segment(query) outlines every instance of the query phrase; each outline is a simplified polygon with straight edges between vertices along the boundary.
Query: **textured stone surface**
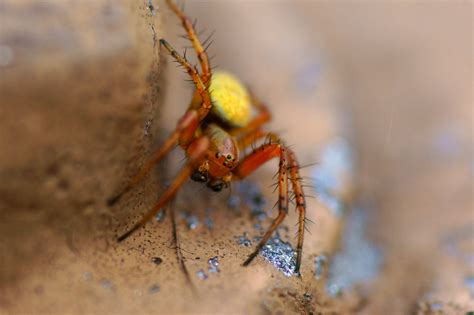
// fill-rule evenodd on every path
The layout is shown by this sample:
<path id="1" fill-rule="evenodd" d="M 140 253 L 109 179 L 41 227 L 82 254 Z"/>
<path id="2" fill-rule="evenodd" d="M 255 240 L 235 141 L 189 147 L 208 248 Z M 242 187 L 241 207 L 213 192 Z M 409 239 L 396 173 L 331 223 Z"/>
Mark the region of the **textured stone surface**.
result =
<path id="1" fill-rule="evenodd" d="M 193 285 L 189 284 L 181 271 L 173 245 L 169 211 L 120 245 L 114 238 L 149 208 L 180 165 L 183 155 L 179 150 L 168 157 L 151 176 L 110 209 L 104 200 L 118 190 L 161 142 L 187 106 L 193 91 L 178 68 L 163 69 L 155 39 L 164 36 L 179 50 L 187 44 L 176 36 L 183 33 L 166 5 L 153 1 L 154 13 L 147 8 L 148 1 L 79 1 L 66 3 L 22 1 L 3 1 L 0 5 L 0 185 L 0 313 L 236 313 L 263 314 L 270 313 L 457 314 L 473 309 L 472 288 L 472 83 L 472 14 L 468 3 L 316 3 L 210 2 L 186 2 L 187 12 L 198 19 L 198 29 L 217 30 L 209 53 L 216 56 L 212 63 L 239 76 L 269 105 L 275 118 L 267 128 L 279 132 L 294 149 L 301 164 L 322 163 L 303 169 L 303 176 L 318 176 L 336 198 L 308 199 L 308 218 L 314 221 L 306 235 L 301 280 L 284 274 L 260 256 L 247 269 L 240 266 L 269 222 L 276 197 L 270 184 L 278 162 L 269 163 L 249 178 L 249 185 L 216 195 L 197 183 L 187 185 L 173 204 L 183 257 Z M 364 211 L 365 223 L 356 222 L 358 243 L 343 241 L 342 251 L 359 257 L 353 247 L 373 243 L 383 256 L 381 270 L 367 270 L 346 260 L 339 262 L 364 271 L 356 284 L 341 270 L 336 279 L 352 283 L 333 299 L 327 296 L 325 283 L 343 218 L 350 217 L 330 205 L 351 205 L 356 189 L 357 206 Z M 349 164 L 325 157 L 344 136 L 351 149 Z M 293 245 L 296 217 L 292 210 L 278 236 Z M 342 169 L 350 169 L 356 185 L 343 175 L 343 185 L 333 185 L 341 178 L 321 171 Z M 167 32 L 160 25 L 164 18 Z"/>
<path id="2" fill-rule="evenodd" d="M 66 3 L 51 1 L 2 1 L 0 13 L 0 144 L 3 149 L 0 159 L 0 245 L 3 266 L 0 271 L 0 309 L 9 313 L 124 313 L 219 312 L 226 311 L 259 313 L 265 309 L 297 312 L 315 308 L 304 295 L 316 297 L 323 290 L 322 282 L 313 281 L 313 258 L 321 252 L 330 252 L 335 240 L 340 220 L 313 200 L 309 200 L 309 217 L 316 221 L 311 235 L 307 232 L 301 281 L 295 277 L 288 278 L 261 257 L 245 269 L 241 264 L 253 248 L 239 245 L 235 237 L 247 233 L 253 242 L 271 222 L 269 215 L 259 219 L 252 215 L 250 206 L 244 202 L 233 207 L 228 206 L 228 193 L 215 194 L 201 185 L 190 183 L 172 206 L 175 211 L 182 252 L 193 284 L 188 283 L 178 264 L 172 238 L 169 209 L 160 222 L 151 222 L 125 242 L 117 244 L 114 239 L 153 204 L 159 193 L 176 172 L 183 156 L 179 150 L 160 165 L 156 172 L 110 209 L 104 201 L 120 188 L 166 136 L 186 107 L 192 92 L 189 85 L 184 86 L 185 76 L 173 67 L 166 73 L 167 81 L 161 79 L 162 65 L 156 38 L 163 36 L 160 19 L 165 14 L 168 25 L 176 25 L 176 19 L 165 6 L 155 2 L 153 14 L 143 1 L 86 1 Z M 269 213 L 276 198 L 270 186 L 277 161 L 252 176 L 250 181 L 261 188 L 261 198 L 266 200 L 263 211 Z M 317 161 L 315 144 L 337 132 L 333 125 L 325 123 L 312 131 L 319 136 L 297 152 L 303 165 Z M 284 225 L 291 228 L 280 236 L 295 245 L 293 227 L 296 217 L 293 212 Z M 179 51 L 183 45 L 171 30 L 166 36 Z M 281 122 L 285 103 L 270 106 Z M 292 144 L 300 130 L 287 137 Z M 322 121 L 332 115 L 328 112 L 317 118 Z M 164 108 L 162 102 L 165 90 L 168 97 Z"/>

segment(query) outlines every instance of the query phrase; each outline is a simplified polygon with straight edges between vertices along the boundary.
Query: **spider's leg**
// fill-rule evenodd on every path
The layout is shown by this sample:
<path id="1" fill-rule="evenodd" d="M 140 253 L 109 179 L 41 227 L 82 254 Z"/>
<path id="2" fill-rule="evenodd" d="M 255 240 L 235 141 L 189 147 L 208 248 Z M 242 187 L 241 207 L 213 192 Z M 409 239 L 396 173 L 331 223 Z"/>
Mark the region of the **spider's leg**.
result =
<path id="1" fill-rule="evenodd" d="M 139 171 L 120 192 L 107 200 L 108 205 L 112 205 L 119 201 L 122 196 L 129 191 L 146 176 L 157 163 L 179 143 L 185 149 L 194 138 L 194 133 L 199 126 L 198 113 L 194 110 L 188 110 L 179 121 L 175 130 L 167 139 L 164 143 L 142 167 Z"/>
<path id="2" fill-rule="evenodd" d="M 266 142 L 273 142 L 275 143 L 279 141 L 279 137 L 276 134 L 263 131 L 263 130 L 258 129 L 244 135 L 237 140 L 239 150 L 243 150 L 248 147 L 254 144 L 259 140 L 263 138 L 267 139 Z"/>
<path id="3" fill-rule="evenodd" d="M 207 115 L 212 107 L 210 95 L 208 89 L 208 85 L 205 84 L 199 75 L 197 69 L 193 66 L 182 56 L 164 39 L 160 39 L 160 42 L 176 60 L 180 64 L 181 64 L 186 71 L 190 76 L 194 83 L 197 91 L 202 99 L 202 103 L 198 110 L 198 115 L 199 121 L 202 121 Z"/>
<path id="4" fill-rule="evenodd" d="M 270 133 L 269 136 L 272 142 L 263 144 L 251 154 L 246 157 L 233 172 L 239 180 L 247 176 L 270 159 L 280 155 L 279 174 L 279 212 L 278 216 L 265 234 L 255 250 L 244 263 L 246 267 L 256 256 L 282 221 L 287 213 L 288 193 L 288 189 L 286 177 L 289 175 L 295 194 L 296 204 L 296 208 L 299 212 L 298 227 L 298 232 L 297 255 L 294 273 L 300 276 L 299 272 L 302 258 L 302 250 L 304 237 L 306 204 L 303 189 L 300 182 L 299 165 L 293 152 L 282 144 L 278 143 L 278 139 L 277 135 Z M 253 133 L 255 136 L 266 135 L 258 130 Z"/>
<path id="5" fill-rule="evenodd" d="M 285 146 L 279 143 L 270 143 L 263 145 L 251 154 L 246 157 L 233 173 L 235 174 L 237 178 L 241 179 L 247 176 L 260 166 L 271 159 L 279 156 L 280 160 L 279 167 L 279 184 L 278 215 L 266 232 L 254 251 L 242 265 L 247 266 L 258 254 L 261 249 L 267 242 L 275 230 L 279 226 L 286 216 L 288 211 L 288 181 L 287 150 Z"/>
<path id="6" fill-rule="evenodd" d="M 297 259 L 296 264 L 295 271 L 299 276 L 299 271 L 301 263 L 302 255 L 302 250 L 304 237 L 304 233 L 306 220 L 306 204 L 305 197 L 301 183 L 301 177 L 299 173 L 299 165 L 296 158 L 295 154 L 292 150 L 288 149 L 288 159 L 289 165 L 288 169 L 290 174 L 290 181 L 291 181 L 295 197 L 296 205 L 296 209 L 299 213 L 298 224 L 298 232 L 297 255 Z"/>
<path id="7" fill-rule="evenodd" d="M 174 244 L 176 251 L 176 257 L 178 261 L 180 268 L 184 275 L 186 280 L 189 284 L 194 294 L 195 292 L 196 294 L 196 288 L 193 283 L 187 267 L 186 266 L 184 257 L 182 253 L 178 231 L 176 222 L 176 218 L 174 208 L 173 202 L 172 201 L 169 205 L 170 215 L 172 227 L 172 241 Z"/>
<path id="8" fill-rule="evenodd" d="M 271 115 L 264 103 L 261 101 L 250 91 L 253 106 L 260 112 L 246 127 L 232 130 L 232 133 L 239 136 L 238 143 L 239 149 L 243 149 L 262 138 L 267 136 L 270 145 L 279 141 L 279 138 L 277 134 L 264 132 L 259 128 L 271 119 Z M 288 169 L 294 193 L 296 204 L 296 210 L 299 212 L 298 227 L 297 260 L 294 272 L 300 276 L 299 270 L 302 258 L 302 250 L 304 238 L 304 234 L 306 219 L 305 215 L 306 211 L 306 206 L 305 197 L 301 183 L 301 177 L 299 173 L 299 166 L 295 154 L 291 149 L 287 148 L 288 162 L 289 164 Z M 241 164 L 257 164 L 253 169 L 266 162 L 266 160 L 259 162 L 245 159 Z M 239 171 L 242 177 L 246 171 L 248 173 L 254 171 L 243 165 Z M 253 154 L 259 155 L 259 148 Z M 248 257 L 250 261 L 256 254 L 252 257 Z"/>
<path id="9" fill-rule="evenodd" d="M 174 2 L 170 0 L 165 0 L 169 6 L 180 19 L 193 46 L 195 50 L 201 66 L 202 72 L 202 79 L 205 85 L 208 86 L 211 76 L 211 71 L 208 57 L 205 49 L 199 40 L 194 28 L 194 25 L 184 13 L 183 11 L 179 9 Z"/>
<path id="10" fill-rule="evenodd" d="M 257 115 L 245 126 L 240 128 L 234 129 L 230 131 L 230 134 L 240 138 L 248 135 L 256 130 L 260 129 L 261 126 L 269 121 L 271 116 L 268 112 L 262 112 Z"/>
<path id="11" fill-rule="evenodd" d="M 143 216 L 141 220 L 125 233 L 118 238 L 119 242 L 124 240 L 156 215 L 163 206 L 164 206 L 174 197 L 178 190 L 186 181 L 192 173 L 196 165 L 205 155 L 209 147 L 210 142 L 208 137 L 204 136 L 198 138 L 191 143 L 187 151 L 188 155 L 188 162 L 181 170 L 167 189 L 163 193 L 153 208 Z"/>
<path id="12" fill-rule="evenodd" d="M 238 139 L 237 142 L 238 146 L 241 151 L 257 142 L 260 139 L 264 137 L 267 133 L 259 129 L 248 133 Z"/>

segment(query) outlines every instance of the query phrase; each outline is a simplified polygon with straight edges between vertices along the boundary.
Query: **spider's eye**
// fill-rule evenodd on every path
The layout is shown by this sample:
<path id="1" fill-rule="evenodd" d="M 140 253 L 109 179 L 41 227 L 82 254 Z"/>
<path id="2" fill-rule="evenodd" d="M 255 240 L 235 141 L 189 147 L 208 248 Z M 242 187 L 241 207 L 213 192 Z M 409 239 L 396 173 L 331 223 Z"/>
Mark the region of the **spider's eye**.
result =
<path id="1" fill-rule="evenodd" d="M 231 160 L 232 159 L 232 155 L 230 154 L 229 153 L 226 157 L 227 160 Z"/>
<path id="2" fill-rule="evenodd" d="M 191 179 L 198 182 L 206 182 L 208 179 L 207 174 L 199 172 L 200 171 L 196 171 L 191 175 Z"/>
<path id="3" fill-rule="evenodd" d="M 217 151 L 215 154 L 215 158 L 219 158 L 220 155 Z"/>

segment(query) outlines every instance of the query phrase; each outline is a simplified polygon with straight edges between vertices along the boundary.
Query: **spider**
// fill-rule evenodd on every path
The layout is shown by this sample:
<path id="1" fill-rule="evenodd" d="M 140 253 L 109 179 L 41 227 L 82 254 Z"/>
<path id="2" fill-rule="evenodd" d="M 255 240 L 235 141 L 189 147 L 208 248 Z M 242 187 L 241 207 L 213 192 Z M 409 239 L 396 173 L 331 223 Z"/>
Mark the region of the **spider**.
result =
<path id="1" fill-rule="evenodd" d="M 279 198 L 278 202 L 278 214 L 254 250 L 243 263 L 244 267 L 249 265 L 285 218 L 288 211 L 288 180 L 293 188 L 296 209 L 299 213 L 298 224 L 297 256 L 294 273 L 299 276 L 304 235 L 306 202 L 300 179 L 298 162 L 292 150 L 274 133 L 264 132 L 261 127 L 271 119 L 271 115 L 266 106 L 261 102 L 234 76 L 225 72 L 212 73 L 208 56 L 195 31 L 193 24 L 180 8 L 170 0 L 166 0 L 167 4 L 180 20 L 195 51 L 199 61 L 201 72 L 181 55 L 164 39 L 160 39 L 160 43 L 177 62 L 186 70 L 195 86 L 195 92 L 188 109 L 178 122 L 176 128 L 161 146 L 130 181 L 121 192 L 107 201 L 111 205 L 118 201 L 123 194 L 127 192 L 143 179 L 158 162 L 178 144 L 185 151 L 187 161 L 172 182 L 161 195 L 153 208 L 148 212 L 130 229 L 118 238 L 119 242 L 124 240 L 157 214 L 161 208 L 171 201 L 183 184 L 190 178 L 195 181 L 205 183 L 211 190 L 218 192 L 229 186 L 231 181 L 244 179 L 263 164 L 274 158 L 279 158 L 278 179 Z M 239 152 L 250 146 L 255 141 L 265 139 L 264 143 L 243 158 L 239 158 Z"/>

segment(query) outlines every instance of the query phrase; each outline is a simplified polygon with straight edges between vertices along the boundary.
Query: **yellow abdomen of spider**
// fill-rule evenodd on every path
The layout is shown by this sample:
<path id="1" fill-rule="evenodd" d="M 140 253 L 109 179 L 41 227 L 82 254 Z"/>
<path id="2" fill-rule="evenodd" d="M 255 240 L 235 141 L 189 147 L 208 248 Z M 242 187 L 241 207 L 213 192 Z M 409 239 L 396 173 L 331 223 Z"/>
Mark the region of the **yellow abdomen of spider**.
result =
<path id="1" fill-rule="evenodd" d="M 212 110 L 215 114 L 233 127 L 242 127 L 248 124 L 251 117 L 251 99 L 247 90 L 241 82 L 234 76 L 225 72 L 215 72 L 212 76 L 210 87 L 210 93 L 212 102 L 214 106 Z"/>

